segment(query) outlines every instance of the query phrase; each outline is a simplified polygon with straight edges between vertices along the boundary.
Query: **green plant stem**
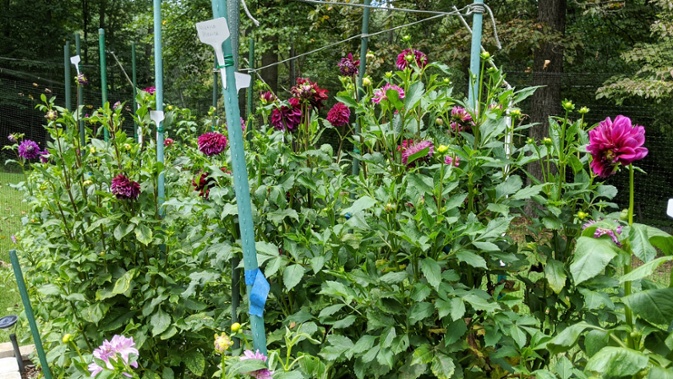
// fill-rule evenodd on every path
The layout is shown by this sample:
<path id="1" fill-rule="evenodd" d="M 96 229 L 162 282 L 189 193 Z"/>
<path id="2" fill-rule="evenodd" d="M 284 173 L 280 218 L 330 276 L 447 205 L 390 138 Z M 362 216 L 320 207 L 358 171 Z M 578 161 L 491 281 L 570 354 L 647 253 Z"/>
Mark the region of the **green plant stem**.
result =
<path id="1" fill-rule="evenodd" d="M 225 362 L 226 364 L 226 357 L 224 353 L 222 353 L 221 358 L 221 376 L 219 376 L 223 379 L 226 377 Z"/>
<path id="2" fill-rule="evenodd" d="M 634 198 L 634 169 L 632 164 L 629 164 L 629 197 L 628 220 L 629 226 L 632 226 L 633 222 Z M 627 243 L 626 249 L 627 255 L 623 270 L 625 276 L 631 272 L 632 254 L 630 246 Z M 633 330 L 634 326 L 633 315 L 631 308 L 626 304 L 624 304 L 626 322 L 630 330 Z M 626 281 L 624 284 L 624 297 L 629 296 L 632 292 L 632 285 L 631 281 Z M 633 339 L 629 333 L 627 340 L 628 347 L 635 348 Z"/>

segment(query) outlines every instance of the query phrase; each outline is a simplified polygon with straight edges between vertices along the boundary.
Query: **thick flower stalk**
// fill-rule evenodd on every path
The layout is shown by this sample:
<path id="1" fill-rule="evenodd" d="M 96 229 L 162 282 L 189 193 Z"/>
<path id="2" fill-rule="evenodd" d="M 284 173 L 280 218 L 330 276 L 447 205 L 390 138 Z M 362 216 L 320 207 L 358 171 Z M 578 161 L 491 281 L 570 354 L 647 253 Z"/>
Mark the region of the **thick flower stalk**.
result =
<path id="1" fill-rule="evenodd" d="M 135 346 L 133 338 L 129 338 L 119 335 L 115 335 L 110 341 L 105 340 L 102 345 L 93 351 L 93 356 L 105 363 L 105 367 L 102 367 L 97 363 L 95 361 L 89 364 L 88 368 L 91 373 L 91 377 L 95 377 L 105 369 L 114 370 L 113 362 L 117 361 L 121 359 L 126 367 L 130 367 L 137 368 L 138 366 L 136 359 L 139 353 Z M 132 375 L 127 372 L 123 372 L 122 374 L 127 377 L 132 377 Z"/>
<path id="2" fill-rule="evenodd" d="M 327 119 L 332 125 L 336 127 L 340 127 L 348 125 L 351 113 L 349 107 L 344 104 L 338 101 L 329 111 L 327 115 Z"/>
<path id="3" fill-rule="evenodd" d="M 126 200 L 133 200 L 137 199 L 140 193 L 140 185 L 138 182 L 132 181 L 127 177 L 123 174 L 120 174 L 113 178 L 111 183 L 110 188 L 111 193 L 115 195 L 117 199 Z"/>
<path id="4" fill-rule="evenodd" d="M 267 357 L 258 350 L 254 352 L 250 350 L 245 350 L 243 354 L 239 359 L 244 360 L 253 359 L 260 360 L 263 362 L 267 362 Z M 247 373 L 247 374 L 256 379 L 272 379 L 274 372 L 268 369 L 264 368 Z"/>
<path id="5" fill-rule="evenodd" d="M 387 100 L 387 92 L 390 90 L 394 90 L 398 92 L 398 98 L 402 100 L 405 96 L 405 91 L 399 86 L 392 84 L 388 83 L 381 88 L 375 90 L 373 95 L 372 100 L 375 104 L 379 104 L 382 100 Z"/>
<path id="6" fill-rule="evenodd" d="M 648 153 L 648 149 L 643 147 L 645 140 L 645 130 L 643 126 L 636 125 L 632 125 L 632 121 L 627 117 L 620 115 L 613 120 L 609 117 L 600 122 L 598 126 L 589 132 L 589 143 L 586 150 L 592 155 L 592 161 L 590 165 L 593 172 L 600 177 L 609 177 L 615 173 L 620 165 L 627 166 L 632 163 L 645 157 Z"/>
<path id="7" fill-rule="evenodd" d="M 201 152 L 207 156 L 211 156 L 219 154 L 224 151 L 227 145 L 227 140 L 225 136 L 220 133 L 216 132 L 207 132 L 198 137 L 198 147 Z"/>
<path id="8" fill-rule="evenodd" d="M 41 151 L 37 143 L 31 140 L 23 140 L 20 144 L 18 148 L 18 155 L 22 158 L 28 161 L 34 160 L 39 157 L 42 152 Z"/>
<path id="9" fill-rule="evenodd" d="M 399 70 L 403 70 L 411 66 L 413 61 L 418 67 L 422 69 L 426 67 L 428 63 L 428 59 L 426 54 L 418 50 L 409 48 L 404 50 L 397 56 L 396 65 Z"/>

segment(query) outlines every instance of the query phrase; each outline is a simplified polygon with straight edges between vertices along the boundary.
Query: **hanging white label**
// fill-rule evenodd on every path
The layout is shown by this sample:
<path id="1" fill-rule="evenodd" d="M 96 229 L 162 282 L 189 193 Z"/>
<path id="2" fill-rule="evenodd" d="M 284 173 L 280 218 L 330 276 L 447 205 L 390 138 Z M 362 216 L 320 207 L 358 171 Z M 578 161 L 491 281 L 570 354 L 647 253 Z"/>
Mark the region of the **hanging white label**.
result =
<path id="1" fill-rule="evenodd" d="M 214 48 L 221 47 L 222 44 L 230 35 L 225 17 L 214 19 L 197 23 L 196 26 L 199 38 L 204 43 L 213 46 Z M 220 62 L 221 65 L 224 62 Z"/>
<path id="2" fill-rule="evenodd" d="M 669 199 L 668 204 L 667 210 L 667 214 L 669 217 L 673 217 L 673 199 Z"/>
<path id="3" fill-rule="evenodd" d="M 79 66 L 80 61 L 80 57 L 79 55 L 75 55 L 75 56 L 70 57 L 70 60 L 73 65 L 75 65 L 76 70 L 78 75 L 80 75 Z"/>

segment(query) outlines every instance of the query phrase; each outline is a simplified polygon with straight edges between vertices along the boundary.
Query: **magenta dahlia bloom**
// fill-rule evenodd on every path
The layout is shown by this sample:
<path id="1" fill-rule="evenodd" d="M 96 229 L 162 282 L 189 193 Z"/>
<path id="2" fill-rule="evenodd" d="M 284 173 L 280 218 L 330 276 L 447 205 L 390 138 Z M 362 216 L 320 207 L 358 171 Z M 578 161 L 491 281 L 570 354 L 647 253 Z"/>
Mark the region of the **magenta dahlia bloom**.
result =
<path id="1" fill-rule="evenodd" d="M 290 98 L 289 100 L 290 106 L 282 105 L 280 107 L 274 108 L 271 114 L 271 123 L 275 129 L 283 131 L 286 130 L 291 132 L 297 129 L 297 126 L 301 123 L 302 115 L 301 107 L 298 98 Z"/>
<path id="2" fill-rule="evenodd" d="M 37 143 L 31 140 L 23 140 L 20 144 L 18 148 L 18 153 L 20 157 L 28 161 L 33 160 L 39 157 L 41 153 L 41 151 Z"/>
<path id="3" fill-rule="evenodd" d="M 166 138 L 163 143 L 165 147 L 169 147 L 173 145 L 176 142 L 171 138 Z"/>
<path id="4" fill-rule="evenodd" d="M 353 53 L 348 53 L 347 57 L 341 58 L 340 62 L 337 65 L 342 76 L 349 76 L 351 77 L 357 75 L 359 71 L 359 67 L 360 61 L 353 59 Z"/>
<path id="5" fill-rule="evenodd" d="M 42 163 L 48 163 L 51 156 L 48 150 L 45 149 L 45 150 L 40 151 L 39 155 L 41 164 Z"/>
<path id="6" fill-rule="evenodd" d="M 460 161 L 460 159 L 457 155 L 456 157 L 446 156 L 444 160 L 444 163 L 447 165 L 452 165 L 456 167 L 459 167 Z"/>
<path id="7" fill-rule="evenodd" d="M 296 85 L 291 88 L 292 97 L 298 98 L 301 102 L 306 102 L 315 108 L 321 108 L 324 102 L 328 99 L 327 90 L 319 87 L 316 83 L 311 81 L 307 78 L 297 78 Z"/>
<path id="8" fill-rule="evenodd" d="M 383 100 L 387 100 L 386 94 L 388 90 L 394 90 L 398 92 L 399 99 L 403 99 L 405 96 L 404 90 L 399 86 L 392 84 L 388 83 L 380 89 L 374 90 L 374 94 L 372 100 L 375 104 L 379 104 Z"/>
<path id="9" fill-rule="evenodd" d="M 219 154 L 224 151 L 227 145 L 227 141 L 226 137 L 222 134 L 217 132 L 207 132 L 198 137 L 198 147 L 201 152 L 207 156 L 211 156 Z"/>
<path id="10" fill-rule="evenodd" d="M 111 183 L 110 188 L 111 193 L 115 195 L 117 199 L 124 199 L 133 200 L 137 199 L 140 193 L 140 186 L 138 182 L 132 181 L 127 177 L 124 174 L 120 174 L 113 178 Z"/>
<path id="11" fill-rule="evenodd" d="M 618 114 L 614 121 L 608 117 L 595 128 L 589 132 L 589 143 L 586 149 L 592 156 L 591 168 L 596 175 L 604 178 L 613 175 L 616 171 L 619 165 L 628 165 L 636 161 L 644 158 L 648 153 L 648 149 L 643 147 L 645 140 L 645 127 L 638 125 L 633 126 L 630 118 Z"/>
<path id="12" fill-rule="evenodd" d="M 329 111 L 327 115 L 327 119 L 333 126 L 338 127 L 346 126 L 349 122 L 350 116 L 350 109 L 344 104 L 338 101 Z"/>
<path id="13" fill-rule="evenodd" d="M 403 70 L 406 68 L 411 66 L 411 62 L 415 62 L 418 67 L 422 69 L 428 64 L 428 60 L 426 54 L 418 50 L 409 48 L 404 50 L 397 56 L 396 65 L 399 70 Z"/>
<path id="14" fill-rule="evenodd" d="M 403 164 L 412 166 L 418 161 L 422 161 L 427 160 L 433 155 L 434 151 L 434 145 L 432 141 L 426 140 L 415 143 L 409 140 L 405 140 L 398 148 L 401 152 L 402 162 Z M 427 155 L 423 156 L 425 157 L 418 158 L 412 162 L 408 162 L 409 158 L 414 155 L 422 151 L 427 148 L 428 150 Z"/>
<path id="15" fill-rule="evenodd" d="M 151 95 L 155 93 L 156 92 L 156 88 L 154 86 L 150 86 L 148 87 L 147 87 L 142 91 L 146 92 Z"/>
<path id="16" fill-rule="evenodd" d="M 245 360 L 254 359 L 259 360 L 263 362 L 267 362 L 267 357 L 258 350 L 254 352 L 250 350 L 245 350 L 243 354 L 240 358 L 240 360 Z M 246 373 L 256 379 L 272 379 L 274 372 L 268 369 L 265 368 Z"/>
<path id="17" fill-rule="evenodd" d="M 450 125 L 452 129 L 456 132 L 460 132 L 465 130 L 470 131 L 474 125 L 474 122 L 471 115 L 469 113 L 464 107 L 458 106 L 454 106 L 451 111 L 451 120 Z"/>
<path id="18" fill-rule="evenodd" d="M 273 102 L 277 100 L 277 98 L 272 92 L 268 91 L 261 93 L 260 97 L 260 101 L 265 105 Z"/>

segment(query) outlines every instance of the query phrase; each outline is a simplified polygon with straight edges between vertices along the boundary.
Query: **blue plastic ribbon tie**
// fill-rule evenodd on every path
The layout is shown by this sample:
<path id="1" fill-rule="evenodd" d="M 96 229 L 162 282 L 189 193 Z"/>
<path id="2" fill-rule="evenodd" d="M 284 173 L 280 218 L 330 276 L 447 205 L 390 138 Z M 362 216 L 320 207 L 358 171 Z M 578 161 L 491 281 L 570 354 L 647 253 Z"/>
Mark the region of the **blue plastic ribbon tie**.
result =
<path id="1" fill-rule="evenodd" d="M 270 285 L 259 268 L 245 271 L 245 280 L 247 285 L 251 285 L 252 287 L 250 291 L 250 306 L 249 313 L 256 316 L 263 317 L 264 308 L 270 289 Z"/>

